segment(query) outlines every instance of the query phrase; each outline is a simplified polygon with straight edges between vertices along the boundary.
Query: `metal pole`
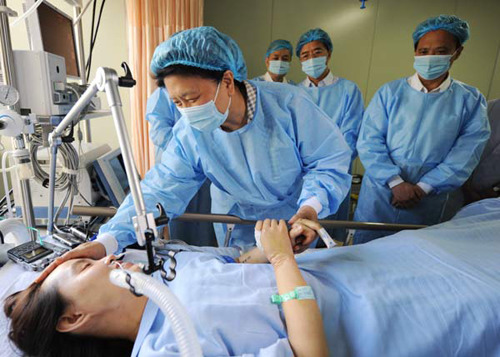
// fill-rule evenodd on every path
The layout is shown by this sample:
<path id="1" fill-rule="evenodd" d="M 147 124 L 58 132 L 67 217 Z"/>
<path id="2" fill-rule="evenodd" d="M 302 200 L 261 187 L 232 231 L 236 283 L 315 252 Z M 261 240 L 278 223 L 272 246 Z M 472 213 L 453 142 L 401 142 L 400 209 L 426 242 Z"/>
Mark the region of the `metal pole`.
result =
<path id="1" fill-rule="evenodd" d="M 81 111 L 90 101 L 93 95 L 98 91 L 105 91 L 112 114 L 121 150 L 127 178 L 137 215 L 133 217 L 133 224 L 136 232 L 138 243 L 142 246 L 146 243 L 147 237 L 156 237 L 157 233 L 156 226 L 153 214 L 146 211 L 146 207 L 140 186 L 140 182 L 135 165 L 130 142 L 127 133 L 118 86 L 122 79 L 128 86 L 133 79 L 126 77 L 119 78 L 116 71 L 108 68 L 100 67 L 97 71 L 96 76 L 89 88 L 84 93 L 59 125 L 54 130 L 49 138 L 51 145 L 57 147 L 57 143 L 65 128 L 78 116 Z M 49 181 L 53 184 L 55 180 L 55 154 L 52 152 L 51 171 L 51 176 Z M 51 233 L 53 223 L 48 221 L 48 229 Z M 49 202 L 49 207 L 53 207 L 53 202 Z"/>
<path id="2" fill-rule="evenodd" d="M 419 229 L 428 227 L 424 225 L 402 224 L 383 223 L 371 222 L 366 222 L 331 220 L 319 220 L 319 223 L 324 227 L 369 230 L 385 230 L 394 231 Z M 256 221 L 254 220 L 245 220 L 238 217 L 228 215 L 208 214 L 202 214 L 187 213 L 175 218 L 175 220 L 187 222 L 207 222 L 233 224 L 250 225 L 255 225 Z M 158 222 L 158 226 L 162 224 L 162 222 Z"/>
<path id="3" fill-rule="evenodd" d="M 72 210 L 71 213 L 73 215 L 86 216 L 93 217 L 97 216 L 104 217 L 112 217 L 116 214 L 117 210 L 115 207 L 92 207 L 86 206 L 74 205 Z"/>
<path id="4" fill-rule="evenodd" d="M 71 109 L 61 122 L 49 136 L 50 148 L 50 160 L 49 183 L 49 193 L 47 229 L 48 235 L 52 235 L 54 226 L 53 218 L 54 210 L 56 170 L 57 154 L 58 148 L 61 143 L 61 136 L 65 129 L 77 118 L 93 97 L 98 91 L 97 81 L 93 81 L 77 102 Z"/>
<path id="5" fill-rule="evenodd" d="M 74 24 L 75 42 L 78 62 L 79 72 L 81 80 L 81 84 L 83 85 L 87 84 L 87 81 L 85 73 L 85 58 L 83 38 L 82 21 L 81 18 L 75 26 Z M 83 121 L 85 141 L 89 143 L 92 141 L 91 134 L 90 121 L 88 120 Z M 82 11 L 81 6 L 74 5 L 73 11 L 74 19 L 78 18 Z"/>
<path id="6" fill-rule="evenodd" d="M 10 85 L 16 89 L 16 81 L 15 77 L 13 55 L 8 16 L 6 12 L 0 12 L 0 27 L 1 63 L 2 74 L 6 85 Z M 29 180 L 23 178 L 20 183 L 22 202 L 22 215 L 24 224 L 29 227 L 35 227 L 36 224 L 34 214 Z M 23 135 L 21 135 L 13 140 L 13 144 L 16 149 L 25 149 L 26 147 Z M 20 114 L 20 107 L 18 102 L 10 108 Z M 36 232 L 30 229 L 31 238 L 34 242 L 37 239 Z M 6 0 L 0 0 L 0 6 L 6 7 Z"/>
<path id="7" fill-rule="evenodd" d="M 325 227 L 372 230 L 386 230 L 395 231 L 420 229 L 428 226 L 423 225 L 401 224 L 396 224 L 369 222 L 344 221 L 326 220 L 319 220 L 320 224 Z M 245 220 L 235 216 L 216 214 L 207 214 L 185 213 L 184 214 L 173 219 L 175 220 L 187 222 L 205 222 L 250 225 L 254 225 L 257 221 L 253 220 Z M 75 205 L 73 208 L 72 215 L 113 217 L 116 213 L 116 208 L 112 207 L 91 207 Z M 163 225 L 168 223 L 168 218 L 164 217 L 157 220 L 158 225 Z"/>
<path id="8" fill-rule="evenodd" d="M 15 77 L 13 55 L 8 16 L 7 12 L 0 12 L 0 33 L 2 62 L 1 65 L 4 82 L 5 84 L 16 88 L 16 81 Z M 18 113 L 20 112 L 20 107 L 19 103 L 14 104 L 16 105 L 9 107 Z M 6 7 L 6 0 L 0 0 L 0 6 Z"/>
<path id="9" fill-rule="evenodd" d="M 48 218 L 47 223 L 47 233 L 50 237 L 53 233 L 54 224 L 53 220 L 55 199 L 55 189 L 56 169 L 57 155 L 58 147 L 60 144 L 60 138 L 56 138 L 51 140 L 50 153 L 50 160 L 49 183 L 49 198 L 47 218 Z"/>
<path id="10" fill-rule="evenodd" d="M 140 183 L 134 163 L 134 159 L 128 134 L 126 129 L 124 117 L 117 82 L 109 80 L 106 82 L 105 89 L 107 98 L 112 114 L 117 134 L 125 168 L 130 187 L 131 196 L 132 196 L 136 211 L 138 216 L 146 215 L 146 208 L 140 185 Z"/>
<path id="11" fill-rule="evenodd" d="M 52 133 L 52 137 L 58 137 L 62 135 L 64 131 L 81 113 L 89 103 L 98 91 L 99 91 L 97 81 L 93 81 L 80 98 L 66 115 L 64 118 L 54 130 Z"/>

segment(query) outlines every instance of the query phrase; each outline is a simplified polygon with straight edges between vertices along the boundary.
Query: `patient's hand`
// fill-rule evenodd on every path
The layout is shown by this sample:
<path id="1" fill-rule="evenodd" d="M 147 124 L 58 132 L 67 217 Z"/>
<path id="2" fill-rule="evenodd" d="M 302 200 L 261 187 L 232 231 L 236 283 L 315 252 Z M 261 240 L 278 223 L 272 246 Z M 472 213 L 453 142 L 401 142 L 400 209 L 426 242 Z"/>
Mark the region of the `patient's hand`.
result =
<path id="1" fill-rule="evenodd" d="M 44 270 L 35 281 L 37 283 L 42 283 L 48 275 L 60 265 L 66 261 L 77 258 L 89 258 L 97 260 L 102 258 L 106 256 L 106 251 L 104 245 L 98 242 L 87 242 L 64 254 L 58 258 L 45 269 Z"/>
<path id="2" fill-rule="evenodd" d="M 267 219 L 264 221 L 258 221 L 256 225 L 256 230 L 261 230 L 261 243 L 265 254 L 269 262 L 275 267 L 279 265 L 283 262 L 289 259 L 294 259 L 293 255 L 294 255 L 291 244 L 287 226 L 284 220 L 279 221 Z"/>

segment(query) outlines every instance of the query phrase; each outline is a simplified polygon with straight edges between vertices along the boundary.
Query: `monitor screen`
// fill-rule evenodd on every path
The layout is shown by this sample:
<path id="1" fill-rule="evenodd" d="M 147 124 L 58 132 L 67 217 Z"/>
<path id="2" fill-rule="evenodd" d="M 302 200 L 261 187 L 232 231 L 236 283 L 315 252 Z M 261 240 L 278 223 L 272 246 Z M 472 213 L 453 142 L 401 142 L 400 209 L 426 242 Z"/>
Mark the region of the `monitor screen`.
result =
<path id="1" fill-rule="evenodd" d="M 76 77 L 80 77 L 77 58 L 75 41 L 73 31 L 72 19 L 58 11 L 51 6 L 43 2 L 37 9 L 44 51 L 60 56 L 65 58 L 67 75 Z"/>
<path id="2" fill-rule="evenodd" d="M 99 186 L 103 191 L 104 197 L 108 198 L 111 203 L 117 207 L 121 204 L 130 190 L 123 159 L 120 148 L 118 148 L 103 155 L 96 160 L 93 165 L 97 176 L 97 182 Z"/>
<path id="3" fill-rule="evenodd" d="M 113 171 L 117 178 L 120 185 L 125 193 L 126 194 L 130 193 L 129 192 L 129 186 L 123 161 L 122 154 L 120 153 L 119 155 L 109 160 L 109 163 L 113 170 Z"/>

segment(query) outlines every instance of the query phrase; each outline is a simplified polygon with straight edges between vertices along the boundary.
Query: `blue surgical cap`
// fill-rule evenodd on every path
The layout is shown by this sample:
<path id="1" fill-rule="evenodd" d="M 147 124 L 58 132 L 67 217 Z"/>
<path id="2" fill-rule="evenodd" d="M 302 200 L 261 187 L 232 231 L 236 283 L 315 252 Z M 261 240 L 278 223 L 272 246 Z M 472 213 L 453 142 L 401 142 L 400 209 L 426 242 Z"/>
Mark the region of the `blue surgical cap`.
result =
<path id="1" fill-rule="evenodd" d="M 454 35 L 462 46 L 468 39 L 470 34 L 469 24 L 465 21 L 453 15 L 441 15 L 439 16 L 430 18 L 424 21 L 418 25 L 412 36 L 414 44 L 415 46 L 421 38 L 428 32 L 442 29 Z"/>
<path id="2" fill-rule="evenodd" d="M 167 67 L 178 64 L 200 68 L 208 70 L 222 71 L 231 70 L 236 81 L 244 81 L 247 77 L 247 69 L 243 55 L 239 47 L 233 39 L 212 27 L 205 26 L 181 31 L 173 35 L 166 41 L 157 46 L 153 55 L 150 68 L 155 75 L 158 75 L 159 71 Z"/>
<path id="3" fill-rule="evenodd" d="M 293 53 L 293 48 L 290 42 L 286 40 L 280 39 L 279 39 L 272 42 L 271 43 L 268 48 L 266 54 L 266 59 L 272 53 L 279 50 L 284 49 L 289 50 L 292 57 Z"/>
<path id="4" fill-rule="evenodd" d="M 319 28 L 315 28 L 317 29 L 312 29 L 303 34 L 298 41 L 296 49 L 296 53 L 297 57 L 300 57 L 300 53 L 303 46 L 313 41 L 321 41 L 326 47 L 328 51 L 332 51 L 333 45 L 329 35 L 323 30 Z"/>

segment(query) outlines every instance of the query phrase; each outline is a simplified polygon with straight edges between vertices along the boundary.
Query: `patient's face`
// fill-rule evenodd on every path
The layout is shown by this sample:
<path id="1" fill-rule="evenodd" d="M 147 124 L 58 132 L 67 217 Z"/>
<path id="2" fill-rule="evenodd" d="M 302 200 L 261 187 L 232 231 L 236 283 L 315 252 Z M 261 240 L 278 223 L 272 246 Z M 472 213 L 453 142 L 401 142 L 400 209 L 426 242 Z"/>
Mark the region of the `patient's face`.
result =
<path id="1" fill-rule="evenodd" d="M 52 272 L 43 283 L 42 288 L 57 288 L 63 297 L 80 308 L 87 311 L 98 312 L 103 309 L 107 309 L 114 304 L 119 304 L 120 299 L 120 295 L 127 291 L 111 283 L 109 279 L 109 275 L 112 270 L 119 268 L 118 263 L 112 262 L 109 264 L 105 264 L 106 258 L 99 260 L 95 260 L 83 258 L 70 260 L 63 263 Z M 141 269 L 136 265 L 129 263 L 123 263 L 122 267 L 137 271 Z"/>

